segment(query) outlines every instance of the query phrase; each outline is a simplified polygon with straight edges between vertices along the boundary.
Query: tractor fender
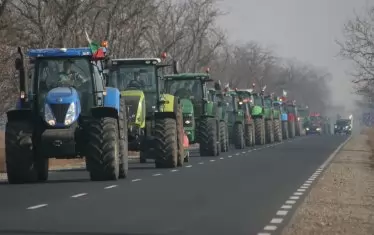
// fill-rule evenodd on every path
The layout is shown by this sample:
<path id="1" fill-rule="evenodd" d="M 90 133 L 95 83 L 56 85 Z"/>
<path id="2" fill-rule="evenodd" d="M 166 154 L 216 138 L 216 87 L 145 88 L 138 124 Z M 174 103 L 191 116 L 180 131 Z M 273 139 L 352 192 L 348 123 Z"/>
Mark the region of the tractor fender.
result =
<path id="1" fill-rule="evenodd" d="M 286 113 L 282 113 L 281 116 L 281 120 L 284 121 L 288 121 L 288 115 Z"/>
<path id="2" fill-rule="evenodd" d="M 164 94 L 162 95 L 165 102 L 162 106 L 160 110 L 160 112 L 157 112 L 153 115 L 155 115 L 155 118 L 176 118 L 177 111 L 180 106 L 181 106 L 180 101 L 181 100 L 177 97 L 169 94 Z"/>
<path id="3" fill-rule="evenodd" d="M 6 113 L 7 114 L 7 118 L 8 122 L 19 121 L 31 121 L 32 119 L 32 110 L 30 109 L 17 109 L 15 110 L 11 110 Z"/>
<path id="4" fill-rule="evenodd" d="M 91 110 L 92 116 L 97 118 L 104 117 L 109 117 L 118 118 L 119 114 L 120 106 L 120 93 L 118 89 L 110 87 L 106 87 L 106 94 L 104 97 L 104 102 L 103 106 L 100 106 L 91 108 Z"/>
<path id="5" fill-rule="evenodd" d="M 145 96 L 143 91 L 141 90 L 124 90 L 126 91 L 121 91 L 121 95 L 125 100 L 126 105 L 127 109 L 127 114 L 129 118 L 130 116 L 131 115 L 135 115 L 135 118 L 131 119 L 129 119 L 128 124 L 129 125 L 134 125 L 134 124 L 140 127 L 141 128 L 145 128 L 146 113 L 146 109 Z M 134 110 L 136 110 L 136 113 L 134 113 Z"/>
<path id="6" fill-rule="evenodd" d="M 259 106 L 254 106 L 251 112 L 252 117 L 255 116 L 259 116 L 261 115 L 262 117 L 263 109 L 263 108 Z"/>
<path id="7" fill-rule="evenodd" d="M 105 90 L 106 90 L 106 94 L 104 97 L 104 102 L 103 106 L 107 108 L 112 108 L 116 110 L 118 115 L 120 108 L 120 93 L 118 89 L 116 88 L 110 87 L 106 87 Z"/>

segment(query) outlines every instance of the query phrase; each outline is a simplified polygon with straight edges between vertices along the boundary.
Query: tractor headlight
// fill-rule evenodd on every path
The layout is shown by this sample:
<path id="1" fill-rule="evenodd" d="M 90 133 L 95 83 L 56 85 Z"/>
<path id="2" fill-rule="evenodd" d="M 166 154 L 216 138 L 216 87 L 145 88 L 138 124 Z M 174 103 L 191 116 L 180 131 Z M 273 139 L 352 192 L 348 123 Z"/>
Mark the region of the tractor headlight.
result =
<path id="1" fill-rule="evenodd" d="M 316 128 L 317 131 L 320 131 L 322 129 L 320 128 Z"/>
<path id="2" fill-rule="evenodd" d="M 69 107 L 66 114 L 64 124 L 66 125 L 70 125 L 74 121 L 76 114 L 76 107 L 74 102 L 72 102 Z"/>
<path id="3" fill-rule="evenodd" d="M 337 129 L 337 125 L 333 125 L 335 126 L 333 127 Z"/>
<path id="4" fill-rule="evenodd" d="M 306 128 L 307 131 L 309 131 L 309 128 Z"/>
<path id="5" fill-rule="evenodd" d="M 190 124 L 192 122 L 189 120 L 185 120 L 185 124 Z"/>
<path id="6" fill-rule="evenodd" d="M 50 126 L 54 126 L 56 124 L 56 120 L 50 108 L 49 104 L 45 104 L 44 109 L 44 119 Z"/>

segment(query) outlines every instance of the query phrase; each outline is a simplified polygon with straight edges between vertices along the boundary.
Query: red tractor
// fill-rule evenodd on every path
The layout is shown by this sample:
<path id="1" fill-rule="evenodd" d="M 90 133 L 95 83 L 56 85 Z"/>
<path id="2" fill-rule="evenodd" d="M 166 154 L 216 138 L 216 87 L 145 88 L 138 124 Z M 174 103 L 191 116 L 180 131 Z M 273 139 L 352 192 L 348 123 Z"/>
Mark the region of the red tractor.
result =
<path id="1" fill-rule="evenodd" d="M 291 101 L 286 100 L 286 97 L 282 97 L 282 101 L 285 102 L 285 109 L 287 112 L 288 118 L 289 138 L 292 138 L 296 136 L 300 136 L 301 134 L 302 128 L 299 115 L 298 116 L 298 112 L 295 100 Z"/>

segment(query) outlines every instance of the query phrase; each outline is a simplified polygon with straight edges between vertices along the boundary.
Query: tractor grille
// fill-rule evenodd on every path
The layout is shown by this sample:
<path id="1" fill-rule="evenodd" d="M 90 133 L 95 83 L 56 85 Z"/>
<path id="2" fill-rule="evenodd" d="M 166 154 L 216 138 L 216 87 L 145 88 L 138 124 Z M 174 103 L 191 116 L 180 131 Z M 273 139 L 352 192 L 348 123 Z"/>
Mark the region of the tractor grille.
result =
<path id="1" fill-rule="evenodd" d="M 50 106 L 52 113 L 53 113 L 57 123 L 64 123 L 66 114 L 68 109 L 70 105 L 71 104 L 50 104 Z"/>

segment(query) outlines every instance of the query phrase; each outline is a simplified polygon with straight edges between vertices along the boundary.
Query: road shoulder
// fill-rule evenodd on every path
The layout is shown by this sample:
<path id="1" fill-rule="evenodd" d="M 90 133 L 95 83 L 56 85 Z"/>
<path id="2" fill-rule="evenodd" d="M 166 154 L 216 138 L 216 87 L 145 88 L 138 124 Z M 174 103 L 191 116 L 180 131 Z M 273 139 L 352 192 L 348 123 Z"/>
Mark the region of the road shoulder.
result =
<path id="1" fill-rule="evenodd" d="M 374 131 L 352 137 L 334 158 L 326 170 L 321 176 L 303 202 L 296 211 L 288 224 L 282 231 L 282 235 L 298 235 L 317 234 L 321 235 L 344 234 L 350 235 L 361 234 L 373 234 L 374 228 L 374 162 L 373 155 L 369 140 L 369 136 L 374 137 Z"/>

